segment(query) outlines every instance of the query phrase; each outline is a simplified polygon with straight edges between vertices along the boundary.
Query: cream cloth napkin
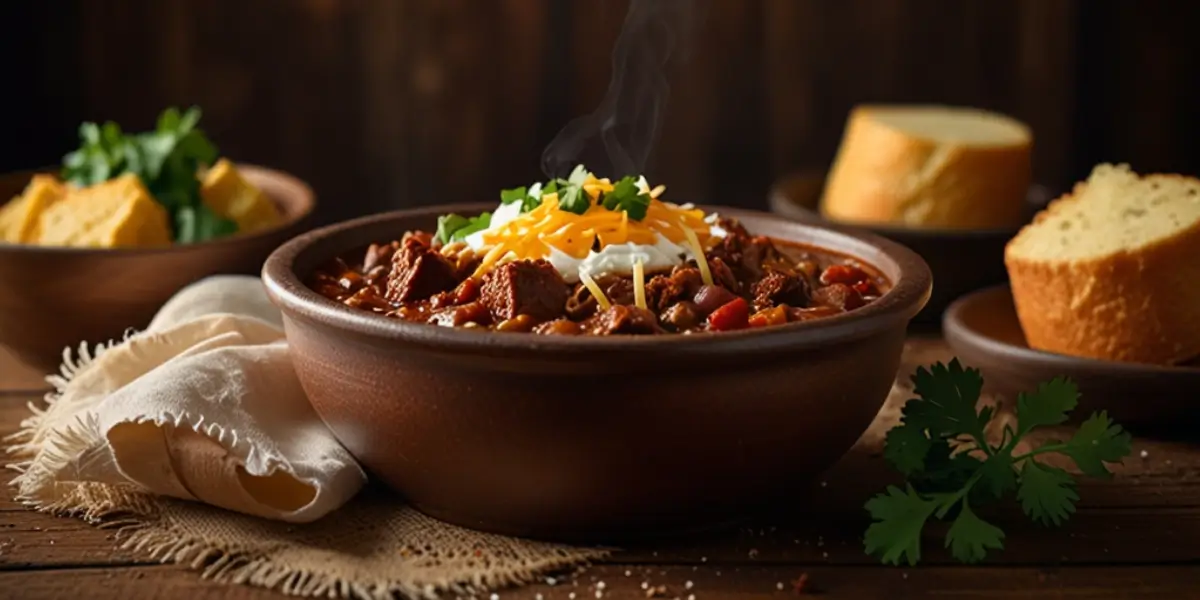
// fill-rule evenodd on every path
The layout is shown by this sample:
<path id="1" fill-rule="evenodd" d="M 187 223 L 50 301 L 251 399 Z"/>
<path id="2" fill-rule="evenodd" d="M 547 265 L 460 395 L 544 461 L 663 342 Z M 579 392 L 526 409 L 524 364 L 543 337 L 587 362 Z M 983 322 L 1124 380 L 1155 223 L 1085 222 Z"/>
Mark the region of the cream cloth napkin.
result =
<path id="1" fill-rule="evenodd" d="M 257 277 L 215 276 L 190 285 L 165 304 L 145 331 L 128 334 L 125 339 L 90 349 L 85 342 L 75 355 L 65 350 L 61 374 L 47 378 L 56 390 L 48 396 L 48 407 L 27 420 L 12 452 L 33 458 L 17 466 L 23 473 L 14 481 L 23 499 L 42 506 L 54 506 L 81 484 L 131 485 L 149 493 L 197 501 L 259 517 L 297 523 L 316 521 L 351 499 L 367 481 L 363 470 L 339 443 L 312 409 L 295 373 L 284 338 L 280 313 L 268 300 Z"/>

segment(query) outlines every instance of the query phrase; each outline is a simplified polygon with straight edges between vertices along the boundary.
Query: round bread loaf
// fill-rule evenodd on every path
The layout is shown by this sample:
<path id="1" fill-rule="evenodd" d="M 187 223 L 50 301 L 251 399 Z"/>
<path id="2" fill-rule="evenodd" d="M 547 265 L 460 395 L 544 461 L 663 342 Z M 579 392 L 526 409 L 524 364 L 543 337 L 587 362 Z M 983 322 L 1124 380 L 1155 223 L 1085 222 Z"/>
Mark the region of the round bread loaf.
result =
<path id="1" fill-rule="evenodd" d="M 821 202 L 821 211 L 829 219 L 853 223 L 899 225 L 918 228 L 955 229 L 995 229 L 1020 226 L 1026 216 L 1025 200 L 1031 181 L 1031 155 L 1032 137 L 1027 126 L 1011 118 L 979 109 L 938 106 L 859 106 L 852 111 Z"/>
<path id="2" fill-rule="evenodd" d="M 1030 347 L 1045 351 L 1106 360 L 1167 365 L 1200 356 L 1200 234 L 1200 180 L 1176 175 L 1136 175 L 1127 165 L 1097 165 L 1088 180 L 1053 203 L 1006 245 L 1005 261 L 1020 322 Z"/>

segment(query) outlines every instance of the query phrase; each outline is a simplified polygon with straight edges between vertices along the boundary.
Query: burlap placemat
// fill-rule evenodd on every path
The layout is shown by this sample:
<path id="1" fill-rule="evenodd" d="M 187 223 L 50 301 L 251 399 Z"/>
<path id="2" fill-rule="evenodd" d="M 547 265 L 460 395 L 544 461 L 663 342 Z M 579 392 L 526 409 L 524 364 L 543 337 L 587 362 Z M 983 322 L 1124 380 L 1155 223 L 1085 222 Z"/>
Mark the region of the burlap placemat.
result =
<path id="1" fill-rule="evenodd" d="M 524 583 L 607 556 L 609 549 L 576 547 L 511 538 L 459 528 L 422 515 L 387 492 L 369 488 L 352 501 L 315 523 L 293 524 L 239 514 L 203 504 L 147 494 L 130 485 L 88 482 L 76 484 L 52 502 L 24 498 L 34 509 L 82 518 L 99 526 L 116 528 L 121 546 L 160 560 L 188 566 L 213 581 L 255 585 L 296 596 L 339 598 L 437 597 L 445 593 L 466 595 Z M 897 423 L 902 405 L 912 394 L 908 378 L 915 366 L 946 359 L 943 345 L 916 341 L 908 345 L 898 379 L 885 406 L 855 447 L 856 451 L 877 452 L 888 429 Z M 17 464 L 32 460 L 28 443 L 43 412 L 37 407 L 13 440 Z"/>

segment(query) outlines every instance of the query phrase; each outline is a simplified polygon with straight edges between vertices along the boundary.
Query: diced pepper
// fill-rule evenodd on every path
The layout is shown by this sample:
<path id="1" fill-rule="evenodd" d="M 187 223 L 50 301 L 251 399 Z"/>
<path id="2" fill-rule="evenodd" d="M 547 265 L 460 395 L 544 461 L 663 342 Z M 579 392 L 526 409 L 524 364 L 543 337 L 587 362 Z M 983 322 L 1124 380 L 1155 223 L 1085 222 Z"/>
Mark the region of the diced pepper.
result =
<path id="1" fill-rule="evenodd" d="M 749 305 L 744 299 L 739 297 L 721 306 L 711 313 L 708 318 L 709 329 L 715 331 L 726 331 L 749 328 Z"/>

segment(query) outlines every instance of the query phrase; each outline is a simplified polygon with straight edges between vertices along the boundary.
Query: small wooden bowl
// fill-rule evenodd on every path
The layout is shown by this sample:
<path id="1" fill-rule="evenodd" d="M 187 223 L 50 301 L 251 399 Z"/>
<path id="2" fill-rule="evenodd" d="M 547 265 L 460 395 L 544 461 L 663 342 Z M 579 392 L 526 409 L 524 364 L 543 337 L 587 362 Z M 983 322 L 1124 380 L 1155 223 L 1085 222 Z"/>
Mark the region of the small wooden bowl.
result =
<path id="1" fill-rule="evenodd" d="M 1200 368 L 1179 366 L 1175 367 L 1123 363 L 1075 357 L 1034 350 L 1028 346 L 1018 319 L 1009 286 L 1001 285 L 970 294 L 953 303 L 945 314 L 943 329 L 948 343 L 965 365 L 979 368 L 985 379 L 985 388 L 1014 403 L 1018 394 L 1036 389 L 1038 384 L 1060 376 L 1069 377 L 1079 386 L 1081 402 L 1071 418 L 1080 420 L 1099 410 L 1107 410 L 1118 423 L 1139 431 L 1190 430 L 1194 439 L 1194 426 L 1200 421 L 1200 411 L 1196 407 L 1196 390 L 1200 388 Z"/>
<path id="2" fill-rule="evenodd" d="M 1003 261 L 1004 246 L 1019 231 L 1019 227 L 993 230 L 941 230 L 838 223 L 843 226 L 856 227 L 888 238 L 912 249 L 925 259 L 933 273 L 935 285 L 930 302 L 914 322 L 930 324 L 938 323 L 949 304 L 965 293 L 1007 281 L 1007 273 Z M 803 222 L 818 224 L 831 223 L 819 213 L 819 203 L 824 189 L 825 173 L 809 169 L 781 179 L 771 190 L 769 200 L 771 210 L 777 214 Z M 1044 186 L 1033 186 L 1028 193 L 1028 219 L 1055 197 Z"/>
<path id="3" fill-rule="evenodd" d="M 238 165 L 245 179 L 264 190 L 280 209 L 285 220 L 279 225 L 267 230 L 196 244 L 154 249 L 92 249 L 0 244 L 0 345 L 6 346 L 25 364 L 43 372 L 56 372 L 65 346 L 76 347 L 83 341 L 93 344 L 119 337 L 129 328 L 144 328 L 162 305 L 181 288 L 204 277 L 217 274 L 257 274 L 264 260 L 278 245 L 300 232 L 315 206 L 315 196 L 309 186 L 289 174 L 261 167 Z M 0 198 L 11 198 L 21 193 L 34 172 L 0 175 Z"/>

